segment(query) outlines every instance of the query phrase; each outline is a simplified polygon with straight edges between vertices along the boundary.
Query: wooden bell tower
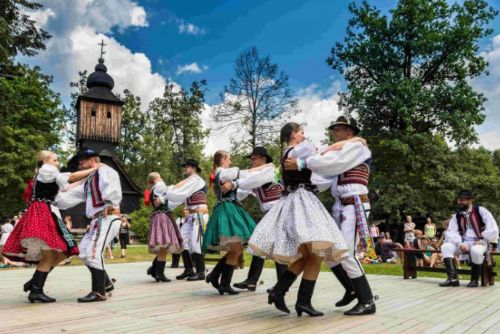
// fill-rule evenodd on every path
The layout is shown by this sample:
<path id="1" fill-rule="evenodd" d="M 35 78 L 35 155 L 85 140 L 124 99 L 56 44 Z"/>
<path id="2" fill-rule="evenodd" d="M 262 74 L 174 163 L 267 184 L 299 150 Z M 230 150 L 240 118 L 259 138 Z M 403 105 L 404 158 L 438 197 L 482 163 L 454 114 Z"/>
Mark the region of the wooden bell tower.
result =
<path id="1" fill-rule="evenodd" d="M 89 75 L 86 85 L 89 90 L 84 94 L 79 96 L 76 103 L 77 113 L 77 123 L 76 144 L 78 149 L 84 147 L 92 147 L 98 151 L 105 150 L 112 154 L 115 152 L 120 140 L 122 109 L 124 102 L 119 99 L 112 91 L 115 82 L 107 72 L 107 68 L 104 64 L 103 54 L 104 54 L 103 48 L 105 44 L 101 41 L 101 55 L 95 68 L 95 72 Z"/>

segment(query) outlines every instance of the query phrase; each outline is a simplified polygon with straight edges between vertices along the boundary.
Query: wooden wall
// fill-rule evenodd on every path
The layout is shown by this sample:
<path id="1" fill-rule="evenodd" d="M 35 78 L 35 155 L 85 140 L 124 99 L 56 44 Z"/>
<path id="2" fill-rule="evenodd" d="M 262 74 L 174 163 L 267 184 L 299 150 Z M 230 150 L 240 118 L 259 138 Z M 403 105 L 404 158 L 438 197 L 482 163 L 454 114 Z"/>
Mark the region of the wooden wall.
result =
<path id="1" fill-rule="evenodd" d="M 80 103 L 78 131 L 77 134 L 78 140 L 84 139 L 93 140 L 106 141 L 115 143 L 119 143 L 121 128 L 121 121 L 122 107 L 119 106 L 93 102 L 82 100 Z"/>

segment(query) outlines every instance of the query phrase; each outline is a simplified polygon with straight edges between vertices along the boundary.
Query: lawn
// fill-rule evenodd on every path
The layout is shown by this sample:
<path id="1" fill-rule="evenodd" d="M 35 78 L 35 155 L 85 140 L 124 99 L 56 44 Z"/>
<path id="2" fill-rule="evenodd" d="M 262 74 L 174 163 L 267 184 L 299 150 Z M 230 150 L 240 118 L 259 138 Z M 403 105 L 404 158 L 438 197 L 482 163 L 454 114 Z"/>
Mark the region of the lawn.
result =
<path id="1" fill-rule="evenodd" d="M 150 261 L 154 258 L 153 254 L 148 253 L 146 245 L 129 245 L 127 251 L 127 256 L 124 258 L 120 258 L 120 250 L 118 246 L 113 249 L 114 259 L 109 259 L 106 252 L 105 263 L 120 263 L 135 262 Z M 367 274 L 403 276 L 403 271 L 402 264 L 365 264 L 363 266 Z M 445 278 L 445 274 L 425 272 L 419 272 L 418 277 L 434 277 Z M 251 261 L 251 255 L 245 251 L 244 258 L 245 256 L 245 267 L 248 267 Z M 71 264 L 72 266 L 77 265 L 82 265 L 82 263 L 78 257 L 73 257 Z M 273 261 L 267 260 L 265 263 L 265 267 L 273 268 L 274 264 Z M 500 262 L 496 262 L 495 272 L 500 273 Z M 331 270 L 323 263 L 321 270 L 326 271 Z M 495 280 L 500 281 L 500 277 L 498 275 Z M 207 257 L 215 257 L 218 255 L 209 255 Z M 468 280 L 468 277 L 463 277 L 464 280 Z M 170 255 L 167 261 L 170 262 Z"/>

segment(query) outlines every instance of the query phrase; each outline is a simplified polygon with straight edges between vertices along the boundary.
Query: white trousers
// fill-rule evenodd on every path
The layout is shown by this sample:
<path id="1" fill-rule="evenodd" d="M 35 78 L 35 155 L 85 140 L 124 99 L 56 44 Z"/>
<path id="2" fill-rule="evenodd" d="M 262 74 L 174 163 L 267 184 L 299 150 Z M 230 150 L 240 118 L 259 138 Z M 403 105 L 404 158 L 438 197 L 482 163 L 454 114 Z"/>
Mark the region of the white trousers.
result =
<path id="1" fill-rule="evenodd" d="M 359 241 L 359 237 L 357 231 L 355 209 L 354 205 L 347 205 L 342 208 L 342 212 L 334 212 L 334 217 L 336 222 L 340 222 L 340 229 L 343 236 L 349 249 L 349 256 L 340 262 L 343 268 L 351 279 L 360 277 L 365 274 L 362 266 L 357 259 L 356 252 Z M 339 264 L 339 262 L 327 261 L 326 263 L 330 268 Z M 367 219 L 369 214 L 369 204 L 364 204 L 366 212 Z"/>
<path id="2" fill-rule="evenodd" d="M 182 225 L 180 230 L 183 241 L 183 249 L 187 250 L 191 253 L 202 254 L 201 249 L 202 244 L 203 240 L 202 235 L 203 227 L 209 219 L 207 214 L 196 213 L 190 215 Z"/>
<path id="3" fill-rule="evenodd" d="M 103 254 L 105 246 L 110 244 L 113 239 L 118 236 L 121 222 L 120 217 L 114 215 L 110 215 L 105 218 L 96 218 L 91 221 L 89 232 L 85 234 L 80 243 L 80 252 L 79 257 L 87 266 L 102 270 L 104 270 L 104 265 Z"/>
<path id="4" fill-rule="evenodd" d="M 478 265 L 483 263 L 484 259 L 484 255 L 487 249 L 486 245 L 474 245 L 474 241 L 465 241 L 462 243 L 467 245 L 470 252 L 470 258 L 473 263 Z M 445 242 L 441 247 L 441 253 L 444 258 L 452 258 L 456 255 L 460 254 L 459 247 L 453 243 Z"/>

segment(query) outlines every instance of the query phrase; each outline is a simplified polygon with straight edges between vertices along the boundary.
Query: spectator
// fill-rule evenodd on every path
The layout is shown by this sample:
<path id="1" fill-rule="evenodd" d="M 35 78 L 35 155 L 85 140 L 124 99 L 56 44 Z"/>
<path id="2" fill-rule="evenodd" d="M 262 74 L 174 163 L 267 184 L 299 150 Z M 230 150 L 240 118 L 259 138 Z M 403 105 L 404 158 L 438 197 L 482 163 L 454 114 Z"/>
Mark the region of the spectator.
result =
<path id="1" fill-rule="evenodd" d="M 0 244 L 0 255 L 6 242 L 14 228 L 13 223 L 12 225 L 13 219 L 7 219 L 1 227 Z M 21 266 L 26 266 L 24 263 L 11 261 L 5 257 L 3 255 L 2 257 L 2 261 L 0 267 Z"/>
<path id="2" fill-rule="evenodd" d="M 370 234 L 372 238 L 377 238 L 380 234 L 379 228 L 373 223 L 372 223 L 370 227 Z"/>
<path id="3" fill-rule="evenodd" d="M 403 246 L 401 244 L 389 241 L 387 241 L 384 234 L 377 238 L 377 243 L 375 247 L 377 255 L 379 256 L 380 262 L 385 263 L 397 263 L 396 257 L 394 251 L 398 249 L 403 249 Z"/>
<path id="4" fill-rule="evenodd" d="M 129 242 L 129 233 L 130 225 L 126 216 L 127 215 L 122 215 L 121 218 L 121 223 L 119 233 L 119 239 L 121 250 L 121 258 L 125 258 L 126 257 L 126 253 L 127 245 Z"/>
<path id="5" fill-rule="evenodd" d="M 404 224 L 405 240 L 405 247 L 410 248 L 415 239 L 415 235 L 414 233 L 415 229 L 415 225 L 412 221 L 412 218 L 409 214 L 406 218 L 406 223 Z"/>
<path id="6" fill-rule="evenodd" d="M 431 217 L 428 217 L 424 229 L 424 234 L 430 239 L 434 238 L 436 235 L 436 226 L 432 221 Z"/>
<path id="7" fill-rule="evenodd" d="M 420 253 L 421 257 L 417 257 L 417 266 L 421 267 L 432 264 L 431 263 L 431 259 L 432 253 L 431 251 L 436 250 L 430 245 L 429 238 L 426 236 L 421 236 L 418 250 L 419 249 L 427 251 L 423 253 Z"/>
<path id="8" fill-rule="evenodd" d="M 429 267 L 433 268 L 434 267 L 442 267 L 444 264 L 442 256 L 440 253 L 434 253 L 431 255 L 431 259 Z M 439 251 L 441 246 L 440 241 L 438 238 L 435 237 L 431 239 L 431 246 L 434 250 Z"/>
<path id="9" fill-rule="evenodd" d="M 393 241 L 389 232 L 385 232 L 385 236 L 386 242 L 393 242 Z"/>

